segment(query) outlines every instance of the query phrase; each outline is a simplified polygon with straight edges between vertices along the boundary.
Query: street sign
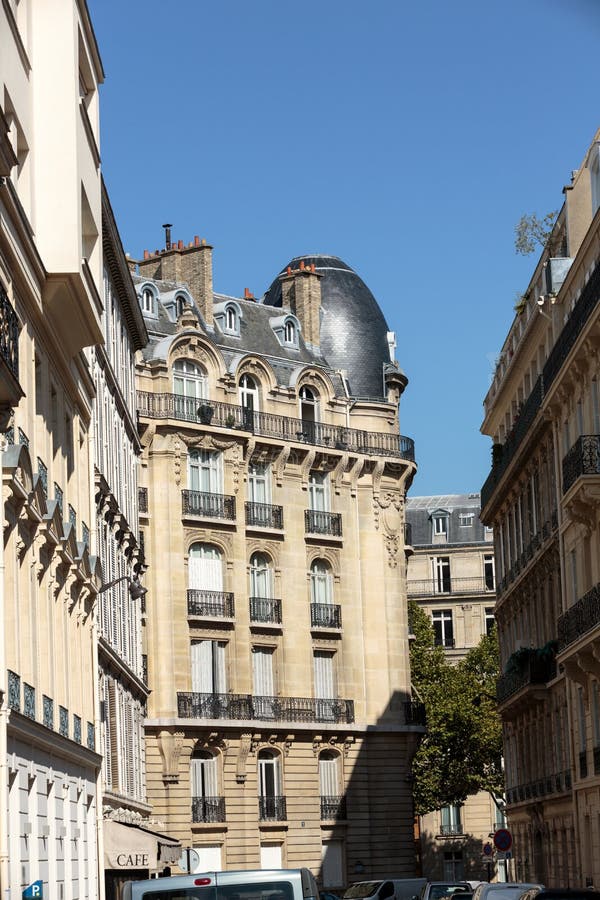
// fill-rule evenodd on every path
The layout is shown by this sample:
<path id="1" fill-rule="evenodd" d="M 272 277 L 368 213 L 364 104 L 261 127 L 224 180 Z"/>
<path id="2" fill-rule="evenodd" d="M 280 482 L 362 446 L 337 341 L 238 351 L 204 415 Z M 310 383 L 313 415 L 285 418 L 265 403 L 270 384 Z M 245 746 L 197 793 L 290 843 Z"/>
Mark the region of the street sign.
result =
<path id="1" fill-rule="evenodd" d="M 493 854 L 493 847 L 491 843 L 487 841 L 483 847 L 483 853 L 484 857 L 491 857 Z"/>
<path id="2" fill-rule="evenodd" d="M 495 858 L 497 860 L 507 860 L 512 859 L 512 851 L 496 851 Z"/>
<path id="3" fill-rule="evenodd" d="M 182 850 L 182 855 L 179 860 L 178 863 L 179 868 L 190 874 L 198 870 L 200 862 L 200 854 L 193 848 L 186 848 Z"/>
<path id="4" fill-rule="evenodd" d="M 22 893 L 23 900 L 43 900 L 43 880 L 37 880 L 24 889 Z"/>
<path id="5" fill-rule="evenodd" d="M 505 828 L 498 828 L 493 836 L 493 842 L 496 849 L 502 852 L 510 851 L 512 847 L 512 834 Z"/>

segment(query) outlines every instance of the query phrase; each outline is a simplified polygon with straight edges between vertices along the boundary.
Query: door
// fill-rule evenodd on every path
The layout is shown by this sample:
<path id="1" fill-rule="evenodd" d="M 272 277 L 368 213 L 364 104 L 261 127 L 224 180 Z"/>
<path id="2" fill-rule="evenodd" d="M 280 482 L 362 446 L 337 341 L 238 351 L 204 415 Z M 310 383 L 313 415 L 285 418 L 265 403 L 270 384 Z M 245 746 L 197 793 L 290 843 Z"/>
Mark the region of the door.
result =
<path id="1" fill-rule="evenodd" d="M 322 865 L 321 869 L 323 888 L 336 888 L 345 884 L 345 880 L 343 872 L 343 843 L 339 840 L 328 840 L 322 842 Z"/>
<path id="2" fill-rule="evenodd" d="M 266 843 L 260 845 L 260 865 L 261 869 L 279 869 L 283 868 L 282 859 L 282 845 L 278 843 Z"/>

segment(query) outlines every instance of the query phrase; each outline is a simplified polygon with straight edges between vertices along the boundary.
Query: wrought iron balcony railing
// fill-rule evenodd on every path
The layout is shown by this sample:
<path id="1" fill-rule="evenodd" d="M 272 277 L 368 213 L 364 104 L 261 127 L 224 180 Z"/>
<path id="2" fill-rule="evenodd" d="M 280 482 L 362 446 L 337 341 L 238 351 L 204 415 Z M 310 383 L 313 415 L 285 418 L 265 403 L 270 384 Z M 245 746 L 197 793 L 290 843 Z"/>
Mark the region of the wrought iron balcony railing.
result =
<path id="1" fill-rule="evenodd" d="M 597 584 L 564 613 L 559 617 L 557 625 L 558 631 L 559 652 L 585 634 L 600 624 L 600 584 Z"/>
<path id="2" fill-rule="evenodd" d="M 286 796 L 265 796 L 259 798 L 259 819 L 262 821 L 283 821 L 287 819 Z"/>
<path id="3" fill-rule="evenodd" d="M 314 628 L 326 628 L 341 629 L 341 606 L 337 604 L 317 603 L 311 603 L 310 607 L 311 611 L 311 626 Z"/>
<path id="4" fill-rule="evenodd" d="M 556 660 L 553 656 L 539 656 L 533 653 L 527 659 L 519 670 L 505 673 L 497 680 L 497 699 L 500 704 L 526 686 L 543 685 L 554 679 L 557 671 Z"/>
<path id="5" fill-rule="evenodd" d="M 565 456 L 562 463 L 563 485 L 563 494 L 567 492 L 580 476 L 591 475 L 600 475 L 600 435 L 581 435 Z"/>
<path id="6" fill-rule="evenodd" d="M 225 822 L 226 818 L 226 813 L 225 798 L 221 797 L 192 797 L 192 823 L 218 823 Z"/>
<path id="7" fill-rule="evenodd" d="M 188 589 L 187 594 L 187 607 L 189 616 L 205 616 L 226 618 L 230 619 L 234 617 L 234 594 L 230 592 L 225 592 L 194 589 Z"/>
<path id="8" fill-rule="evenodd" d="M 320 816 L 321 820 L 335 820 L 346 819 L 347 815 L 346 810 L 346 800 L 344 795 L 332 796 L 320 795 Z"/>
<path id="9" fill-rule="evenodd" d="M 445 836 L 456 836 L 463 835 L 464 831 L 462 823 L 454 823 L 452 824 L 442 824 L 440 828 L 440 835 Z"/>
<path id="10" fill-rule="evenodd" d="M 241 430 L 276 439 L 298 442 L 378 456 L 395 457 L 415 462 L 414 441 L 410 438 L 395 434 L 385 434 L 318 422 L 307 422 L 300 419 L 245 409 L 241 406 L 210 400 L 201 400 L 168 393 L 157 393 L 141 391 L 137 393 L 138 416 L 150 418 L 173 418 L 178 420 Z"/>
<path id="11" fill-rule="evenodd" d="M 148 487 L 139 487 L 138 490 L 138 509 L 140 513 L 148 513 Z"/>
<path id="12" fill-rule="evenodd" d="M 283 506 L 262 503 L 250 502 L 245 502 L 245 508 L 246 524 L 249 526 L 270 528 L 279 530 L 283 529 Z"/>
<path id="13" fill-rule="evenodd" d="M 19 321 L 15 311 L 2 284 L 0 284 L 0 357 L 18 382 L 19 376 L 19 354 L 18 350 L 19 328 Z"/>
<path id="14" fill-rule="evenodd" d="M 316 534 L 337 537 L 342 537 L 342 514 L 309 509 L 305 511 L 305 532 L 308 534 Z"/>
<path id="15" fill-rule="evenodd" d="M 235 496 L 189 490 L 182 490 L 182 508 L 183 514 L 209 518 L 217 518 L 229 520 L 235 520 L 236 516 Z"/>
<path id="16" fill-rule="evenodd" d="M 250 597 L 250 620 L 255 623 L 276 624 L 281 624 L 282 620 L 282 604 L 281 599 L 254 597 Z"/>
<path id="17" fill-rule="evenodd" d="M 508 788 L 506 790 L 506 799 L 508 804 L 514 804 L 556 793 L 563 793 L 571 789 L 572 781 L 570 770 L 568 770 L 548 775 L 544 778 Z"/>
<path id="18" fill-rule="evenodd" d="M 494 582 L 482 577 L 457 578 L 453 577 L 444 580 L 432 579 L 411 580 L 407 581 L 407 597 L 431 596 L 441 594 L 480 594 L 493 592 L 495 588 Z"/>
<path id="19" fill-rule="evenodd" d="M 183 718 L 285 721 L 292 722 L 323 722 L 350 723 L 354 722 L 354 704 L 352 700 L 310 698 L 276 697 L 228 694 L 216 694 L 193 692 L 178 692 L 178 717 Z"/>

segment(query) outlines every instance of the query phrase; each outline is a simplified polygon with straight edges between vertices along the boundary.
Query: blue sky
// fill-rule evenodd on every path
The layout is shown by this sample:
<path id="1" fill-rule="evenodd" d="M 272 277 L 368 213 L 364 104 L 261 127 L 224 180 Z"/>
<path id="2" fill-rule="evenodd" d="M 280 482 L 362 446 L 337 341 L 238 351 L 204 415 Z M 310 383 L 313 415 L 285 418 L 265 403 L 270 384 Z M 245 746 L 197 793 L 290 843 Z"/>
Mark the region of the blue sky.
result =
<path id="1" fill-rule="evenodd" d="M 412 495 L 478 491 L 490 468 L 490 440 L 478 433 L 493 364 L 512 320 L 516 293 L 526 288 L 535 260 L 514 254 L 514 225 L 525 211 L 541 214 L 561 207 L 563 186 L 578 166 L 600 122 L 597 99 L 600 0 L 374 0 L 369 4 L 354 0 L 221 2 L 137 0 L 88 0 L 107 77 L 101 93 L 101 149 L 104 173 L 125 248 L 134 257 L 163 246 L 162 222 L 174 222 L 173 238 L 188 242 L 197 233 L 214 245 L 215 289 L 240 296 L 245 286 L 259 296 L 290 257 L 310 251 L 337 254 L 353 267 L 373 291 L 398 339 L 397 358 L 410 379 L 401 406 L 401 432 L 415 438 L 419 468 Z"/>

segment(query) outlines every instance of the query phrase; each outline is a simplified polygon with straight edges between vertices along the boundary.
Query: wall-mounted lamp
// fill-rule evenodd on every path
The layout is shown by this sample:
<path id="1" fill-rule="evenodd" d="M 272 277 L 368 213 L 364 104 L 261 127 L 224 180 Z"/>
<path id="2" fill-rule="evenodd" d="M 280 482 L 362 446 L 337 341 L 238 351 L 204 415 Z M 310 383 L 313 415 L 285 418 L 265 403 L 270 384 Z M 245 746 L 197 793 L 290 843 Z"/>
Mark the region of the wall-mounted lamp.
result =
<path id="1" fill-rule="evenodd" d="M 98 591 L 98 594 L 103 593 L 118 583 L 126 580 L 129 584 L 128 585 L 129 593 L 132 600 L 138 600 L 143 598 L 147 592 L 147 589 L 143 587 L 138 579 L 132 579 L 129 575 L 125 575 L 118 578 L 114 579 L 107 583 L 102 585 Z"/>

